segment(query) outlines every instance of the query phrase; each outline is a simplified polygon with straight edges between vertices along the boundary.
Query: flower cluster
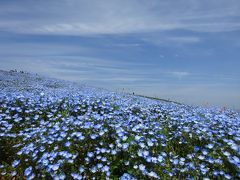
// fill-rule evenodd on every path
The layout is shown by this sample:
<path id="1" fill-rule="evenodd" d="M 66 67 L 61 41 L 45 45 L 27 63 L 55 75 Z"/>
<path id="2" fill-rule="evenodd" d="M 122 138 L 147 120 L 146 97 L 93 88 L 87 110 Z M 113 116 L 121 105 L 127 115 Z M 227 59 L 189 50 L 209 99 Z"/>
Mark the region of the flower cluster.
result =
<path id="1" fill-rule="evenodd" d="M 152 100 L 140 97 L 101 91 L 95 91 L 90 89 L 84 93 L 59 91 L 55 92 L 43 89 L 40 93 L 14 93 L 0 92 L 0 177 L 8 178 L 27 179 L 116 179 L 158 179 L 163 178 L 190 179 L 198 177 L 208 178 L 233 179 L 240 179 L 240 114 L 231 110 L 222 111 L 216 108 L 208 109 Z"/>

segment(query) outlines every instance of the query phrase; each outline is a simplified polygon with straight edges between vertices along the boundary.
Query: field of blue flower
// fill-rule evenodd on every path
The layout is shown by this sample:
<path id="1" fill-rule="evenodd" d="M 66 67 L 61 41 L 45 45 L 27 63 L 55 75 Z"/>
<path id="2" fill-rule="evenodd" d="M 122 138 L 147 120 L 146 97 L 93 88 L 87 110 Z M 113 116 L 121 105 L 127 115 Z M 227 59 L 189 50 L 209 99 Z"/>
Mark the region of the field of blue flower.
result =
<path id="1" fill-rule="evenodd" d="M 56 91 L 45 86 L 35 89 L 34 93 L 24 90 L 10 91 L 9 87 L 2 88 L 0 96 L 0 179 L 94 179 L 214 179 L 240 179 L 240 114 L 231 110 L 220 111 L 220 109 L 195 107 L 168 102 L 163 102 L 135 96 L 110 92 L 101 92 L 94 88 L 83 93 L 74 89 Z"/>

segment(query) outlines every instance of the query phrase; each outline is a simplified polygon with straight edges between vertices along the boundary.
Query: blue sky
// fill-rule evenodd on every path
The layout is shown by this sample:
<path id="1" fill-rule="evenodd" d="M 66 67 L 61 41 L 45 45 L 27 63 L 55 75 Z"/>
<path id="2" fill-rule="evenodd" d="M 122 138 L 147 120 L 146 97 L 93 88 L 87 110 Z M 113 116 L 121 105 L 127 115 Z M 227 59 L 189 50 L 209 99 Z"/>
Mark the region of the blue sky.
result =
<path id="1" fill-rule="evenodd" d="M 62 79 L 76 81 L 113 90 L 122 90 L 147 95 L 170 99 L 191 104 L 204 104 L 208 103 L 212 105 L 240 108 L 240 0 L 180 0 L 176 1 L 170 0 L 99 0 L 44 0 L 40 1 L 28 0 L 0 0 L 0 69 L 15 69 L 24 70 Z"/>

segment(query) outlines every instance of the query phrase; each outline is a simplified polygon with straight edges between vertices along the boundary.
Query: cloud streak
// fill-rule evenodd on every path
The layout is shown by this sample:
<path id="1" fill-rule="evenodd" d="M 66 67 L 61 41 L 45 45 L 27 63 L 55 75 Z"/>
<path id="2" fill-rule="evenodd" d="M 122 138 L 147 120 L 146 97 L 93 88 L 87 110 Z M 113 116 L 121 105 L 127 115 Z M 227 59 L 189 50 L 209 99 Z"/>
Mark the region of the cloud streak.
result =
<path id="1" fill-rule="evenodd" d="M 161 1 L 153 0 L 150 2 L 134 0 L 119 0 L 110 1 L 112 0 L 96 1 L 98 0 L 82 1 L 71 0 L 59 1 L 55 0 L 51 1 L 38 1 L 25 0 L 21 1 L 1 1 L 0 12 L 0 29 L 4 31 L 33 34 L 89 35 L 112 34 L 134 33 L 160 31 L 167 31 L 180 29 L 201 32 L 213 32 L 232 31 L 240 29 L 240 23 L 239 19 L 240 13 L 240 2 L 237 0 L 228 0 L 230 1 L 219 0 L 205 1 L 207 0 L 197 1 L 188 0 L 174 1 Z"/>

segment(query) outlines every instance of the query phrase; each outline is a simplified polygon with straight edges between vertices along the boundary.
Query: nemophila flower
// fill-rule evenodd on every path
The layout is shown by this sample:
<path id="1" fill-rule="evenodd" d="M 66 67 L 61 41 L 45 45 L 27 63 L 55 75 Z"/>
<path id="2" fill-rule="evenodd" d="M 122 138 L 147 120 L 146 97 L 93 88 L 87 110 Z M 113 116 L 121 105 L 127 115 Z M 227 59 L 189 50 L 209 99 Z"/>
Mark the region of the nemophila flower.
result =
<path id="1" fill-rule="evenodd" d="M 63 180 L 67 177 L 66 176 L 65 174 L 59 174 L 54 176 L 54 180 Z"/>
<path id="2" fill-rule="evenodd" d="M 213 171 L 213 176 L 218 176 L 219 172 L 220 171 L 215 171 L 217 170 Z"/>
<path id="3" fill-rule="evenodd" d="M 205 166 L 201 164 L 200 167 L 201 173 L 205 175 L 208 171 L 208 170 Z"/>
<path id="4" fill-rule="evenodd" d="M 123 150 L 127 150 L 129 146 L 129 144 L 128 143 L 124 143 L 122 146 Z"/>
<path id="5" fill-rule="evenodd" d="M 145 148 L 146 147 L 144 143 L 140 142 L 142 143 L 139 143 L 139 145 L 141 148 Z"/>
<path id="6" fill-rule="evenodd" d="M 224 175 L 226 173 L 222 170 L 220 170 L 219 174 L 222 175 Z"/>
<path id="7" fill-rule="evenodd" d="M 148 176 L 156 178 L 158 178 L 158 175 L 154 172 L 152 170 L 149 174 L 148 172 Z"/>
<path id="8" fill-rule="evenodd" d="M 202 152 L 203 155 L 207 155 L 208 153 L 209 152 L 205 149 L 203 149 Z"/>
<path id="9" fill-rule="evenodd" d="M 205 146 L 209 149 L 211 149 L 215 146 L 213 144 L 209 144 Z"/>
<path id="10" fill-rule="evenodd" d="M 224 150 L 223 154 L 228 157 L 229 156 L 231 155 L 229 152 L 225 151 Z"/>
<path id="11" fill-rule="evenodd" d="M 33 173 L 28 177 L 26 177 L 27 180 L 31 180 L 34 179 L 36 175 Z"/>
<path id="12" fill-rule="evenodd" d="M 179 161 L 178 159 L 174 159 L 173 162 L 174 165 L 178 165 Z"/>
<path id="13" fill-rule="evenodd" d="M 99 155 L 95 157 L 98 159 L 99 160 L 103 157 Z"/>
<path id="14" fill-rule="evenodd" d="M 90 137 L 91 139 L 95 140 L 97 137 L 97 135 L 95 134 L 91 134 Z"/>
<path id="15" fill-rule="evenodd" d="M 152 157 L 151 156 L 147 156 L 146 159 L 146 161 L 150 163 L 151 161 L 152 163 Z"/>
<path id="16" fill-rule="evenodd" d="M 52 169 L 53 171 L 57 171 L 59 168 L 59 164 L 54 164 L 53 166 L 52 164 Z"/>
<path id="17" fill-rule="evenodd" d="M 152 147 L 154 144 L 149 138 L 147 142 L 148 146 Z"/>
<path id="18" fill-rule="evenodd" d="M 122 138 L 123 141 L 125 141 L 129 138 L 128 137 L 124 135 Z"/>
<path id="19" fill-rule="evenodd" d="M 107 150 L 108 149 L 102 148 L 100 150 L 101 153 L 105 153 Z"/>
<path id="20" fill-rule="evenodd" d="M 186 159 L 182 157 L 181 156 L 180 161 L 184 162 L 185 160 Z"/>
<path id="21" fill-rule="evenodd" d="M 194 152 L 198 152 L 200 149 L 198 146 L 194 146 Z"/>
<path id="22" fill-rule="evenodd" d="M 2 171 L 1 174 L 3 176 L 4 176 L 8 173 L 6 171 Z"/>
<path id="23" fill-rule="evenodd" d="M 94 156 L 93 152 L 88 152 L 87 155 L 90 159 L 91 158 Z"/>
<path id="24" fill-rule="evenodd" d="M 197 169 L 196 168 L 194 164 L 190 162 L 189 164 L 188 162 L 187 166 L 189 167 L 189 169 L 193 170 Z"/>
<path id="25" fill-rule="evenodd" d="M 165 152 L 161 152 L 161 153 L 163 157 L 167 157 L 167 153 Z"/>
<path id="26" fill-rule="evenodd" d="M 106 162 L 107 160 L 107 158 L 106 157 L 102 157 L 101 160 L 102 162 Z"/>
<path id="27" fill-rule="evenodd" d="M 183 161 L 180 159 L 179 163 L 181 166 L 185 165 L 185 161 Z"/>
<path id="28" fill-rule="evenodd" d="M 111 154 L 114 155 L 118 154 L 117 153 L 117 151 L 115 150 L 111 150 Z"/>
<path id="29" fill-rule="evenodd" d="M 145 139 L 143 137 L 136 135 L 135 138 L 136 141 L 143 141 Z"/>
<path id="30" fill-rule="evenodd" d="M 210 178 L 204 177 L 203 180 L 210 180 Z"/>
<path id="31" fill-rule="evenodd" d="M 85 171 L 84 167 L 82 166 L 79 167 L 79 172 L 82 173 Z"/>
<path id="32" fill-rule="evenodd" d="M 69 142 L 67 142 L 63 145 L 65 145 L 65 147 L 69 147 L 71 144 L 71 142 L 67 141 Z"/>
<path id="33" fill-rule="evenodd" d="M 227 179 L 232 179 L 232 177 L 228 174 L 224 174 L 224 177 Z"/>
<path id="34" fill-rule="evenodd" d="M 233 156 L 233 159 L 237 165 L 238 164 L 240 163 L 240 159 L 236 156 Z"/>
<path id="35" fill-rule="evenodd" d="M 14 168 L 19 165 L 20 161 L 21 160 L 15 160 L 14 162 L 13 160 L 12 167 L 14 167 Z"/>
<path id="36" fill-rule="evenodd" d="M 97 168 L 95 166 L 90 169 L 90 170 L 92 173 L 96 173 L 97 172 Z"/>
<path id="37" fill-rule="evenodd" d="M 220 164 L 220 165 L 224 162 L 220 159 L 215 159 L 217 160 L 214 160 L 216 164 Z"/>
<path id="38" fill-rule="evenodd" d="M 168 172 L 168 174 L 171 178 L 173 175 L 173 173 L 172 172 Z"/>
<path id="39" fill-rule="evenodd" d="M 105 134 L 105 131 L 100 131 L 99 134 L 101 136 Z"/>
<path id="40" fill-rule="evenodd" d="M 131 175 L 127 173 L 124 173 L 120 178 L 120 180 L 138 180 L 136 178 Z"/>
<path id="41" fill-rule="evenodd" d="M 99 163 L 97 165 L 98 170 L 99 168 L 100 170 L 103 166 L 103 164 Z"/>
<path id="42" fill-rule="evenodd" d="M 32 172 L 32 167 L 31 166 L 27 168 L 26 168 L 24 172 L 24 176 L 28 177 Z"/>
<path id="43" fill-rule="evenodd" d="M 231 149 L 235 151 L 238 151 L 240 148 L 240 146 L 236 145 L 238 144 L 232 143 L 231 145 Z"/>
<path id="44" fill-rule="evenodd" d="M 205 157 L 201 155 L 197 157 L 199 158 L 197 159 L 204 160 L 205 158 Z"/>
<path id="45" fill-rule="evenodd" d="M 151 157 L 151 161 L 154 163 L 158 163 L 158 161 L 157 157 Z"/>
<path id="46" fill-rule="evenodd" d="M 214 163 L 214 159 L 210 157 L 209 158 L 208 156 L 207 161 L 212 164 Z"/>
<path id="47" fill-rule="evenodd" d="M 145 150 L 143 150 L 142 153 L 143 157 L 147 157 L 149 155 L 149 151 Z"/>
<path id="48" fill-rule="evenodd" d="M 17 173 L 18 172 L 14 171 L 12 172 L 11 173 L 12 178 L 13 177 L 17 175 Z"/>
<path id="49" fill-rule="evenodd" d="M 157 159 L 160 163 L 164 160 L 163 156 L 159 155 Z"/>
<path id="50" fill-rule="evenodd" d="M 110 168 L 108 168 L 110 167 L 106 165 L 102 167 L 102 171 L 104 172 L 108 172 Z"/>
<path id="51" fill-rule="evenodd" d="M 146 166 L 142 164 L 139 165 L 139 170 L 144 171 L 145 171 Z"/>
<path id="52" fill-rule="evenodd" d="M 117 130 L 117 133 L 119 137 L 122 137 L 126 134 L 122 131 L 118 132 Z"/>

